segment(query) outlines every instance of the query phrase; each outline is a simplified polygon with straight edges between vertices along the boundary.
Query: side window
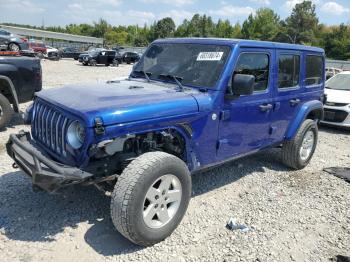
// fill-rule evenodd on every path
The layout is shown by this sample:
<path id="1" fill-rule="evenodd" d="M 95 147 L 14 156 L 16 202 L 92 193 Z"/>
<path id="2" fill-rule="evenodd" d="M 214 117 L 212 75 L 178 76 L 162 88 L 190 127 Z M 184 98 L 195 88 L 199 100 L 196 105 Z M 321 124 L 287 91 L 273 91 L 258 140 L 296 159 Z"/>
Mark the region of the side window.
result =
<path id="1" fill-rule="evenodd" d="M 306 58 L 306 77 L 305 82 L 306 86 L 309 86 L 321 84 L 324 76 L 323 57 L 314 55 L 307 55 Z"/>
<path id="2" fill-rule="evenodd" d="M 282 89 L 286 88 L 290 88 L 298 86 L 300 77 L 300 56 L 298 55 L 287 54 L 283 55 L 280 55 L 279 58 L 278 80 L 278 88 Z"/>
<path id="3" fill-rule="evenodd" d="M 242 53 L 239 57 L 234 73 L 235 74 L 242 74 L 251 75 L 255 76 L 255 82 L 254 91 L 258 92 L 266 90 L 268 86 L 269 76 L 269 55 L 262 53 Z"/>

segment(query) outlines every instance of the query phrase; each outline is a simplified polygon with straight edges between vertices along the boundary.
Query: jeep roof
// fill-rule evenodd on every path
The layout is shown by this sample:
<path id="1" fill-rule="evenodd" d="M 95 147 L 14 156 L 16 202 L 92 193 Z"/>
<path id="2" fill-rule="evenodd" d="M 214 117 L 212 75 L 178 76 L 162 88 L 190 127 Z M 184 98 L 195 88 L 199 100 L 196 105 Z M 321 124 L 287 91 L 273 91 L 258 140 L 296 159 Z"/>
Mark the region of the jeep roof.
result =
<path id="1" fill-rule="evenodd" d="M 269 48 L 282 49 L 299 50 L 306 50 L 314 52 L 324 53 L 324 50 L 321 48 L 309 46 L 300 45 L 296 44 L 281 43 L 265 41 L 249 40 L 239 39 L 217 38 L 194 38 L 188 37 L 190 38 L 168 38 L 155 40 L 153 43 L 187 43 L 210 44 L 231 45 L 235 45 L 237 44 L 242 47 L 246 47 Z"/>

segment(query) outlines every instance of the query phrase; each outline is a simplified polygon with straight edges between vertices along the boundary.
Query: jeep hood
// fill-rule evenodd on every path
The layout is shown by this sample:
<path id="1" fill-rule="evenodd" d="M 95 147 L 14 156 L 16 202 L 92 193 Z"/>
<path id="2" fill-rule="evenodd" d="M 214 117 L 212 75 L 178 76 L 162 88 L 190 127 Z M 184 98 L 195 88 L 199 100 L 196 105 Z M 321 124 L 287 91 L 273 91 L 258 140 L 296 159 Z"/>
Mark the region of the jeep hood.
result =
<path id="1" fill-rule="evenodd" d="M 94 126 L 94 120 L 97 116 L 102 118 L 104 125 L 110 125 L 142 120 L 190 114 L 198 112 L 198 105 L 196 100 L 192 94 L 188 92 L 180 92 L 176 91 L 175 86 L 154 82 L 147 83 L 147 82 L 131 80 L 123 80 L 110 83 L 100 83 L 85 85 L 73 85 L 45 90 L 37 93 L 38 97 L 51 103 L 85 120 L 87 126 L 91 127 Z"/>

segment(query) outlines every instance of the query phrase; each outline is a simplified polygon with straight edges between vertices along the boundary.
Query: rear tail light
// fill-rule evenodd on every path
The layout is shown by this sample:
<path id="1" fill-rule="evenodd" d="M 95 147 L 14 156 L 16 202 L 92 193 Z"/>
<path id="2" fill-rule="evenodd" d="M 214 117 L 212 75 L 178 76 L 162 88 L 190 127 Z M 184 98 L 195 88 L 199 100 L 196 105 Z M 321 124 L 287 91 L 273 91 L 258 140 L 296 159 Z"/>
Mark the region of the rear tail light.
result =
<path id="1" fill-rule="evenodd" d="M 19 38 L 23 41 L 21 42 L 28 42 L 28 39 L 24 38 Z"/>

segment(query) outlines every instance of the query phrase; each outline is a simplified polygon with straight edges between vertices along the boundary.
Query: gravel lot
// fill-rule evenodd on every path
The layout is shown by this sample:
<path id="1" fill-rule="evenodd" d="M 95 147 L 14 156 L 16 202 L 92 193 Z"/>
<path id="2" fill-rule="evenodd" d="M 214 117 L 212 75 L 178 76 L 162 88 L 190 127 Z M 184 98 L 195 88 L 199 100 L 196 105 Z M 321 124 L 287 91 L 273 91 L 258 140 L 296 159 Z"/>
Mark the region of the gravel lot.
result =
<path id="1" fill-rule="evenodd" d="M 65 190 L 62 194 L 33 193 L 29 179 L 20 171 L 12 169 L 12 162 L 3 150 L 9 134 L 25 128 L 21 123 L 19 116 L 15 116 L 11 127 L 0 133 L 0 247 L 1 261 L 102 261 L 106 260 L 121 261 L 312 261 L 325 261 L 336 255 L 350 255 L 350 184 L 323 172 L 323 167 L 350 167 L 350 132 L 336 129 L 321 127 L 318 148 L 310 165 L 302 171 L 290 171 L 279 163 L 278 150 L 271 150 L 227 164 L 223 166 L 193 176 L 193 196 L 184 220 L 172 236 L 161 243 L 149 248 L 140 248 L 130 243 L 114 230 L 109 213 L 110 199 L 93 187 L 88 188 L 79 186 Z M 132 66 L 123 65 L 119 67 L 82 67 L 76 61 L 62 60 L 58 62 L 50 61 L 43 61 L 44 89 L 71 83 L 112 79 L 119 76 L 127 75 Z M 230 231 L 224 227 L 231 216 L 252 229 L 248 232 Z"/>

